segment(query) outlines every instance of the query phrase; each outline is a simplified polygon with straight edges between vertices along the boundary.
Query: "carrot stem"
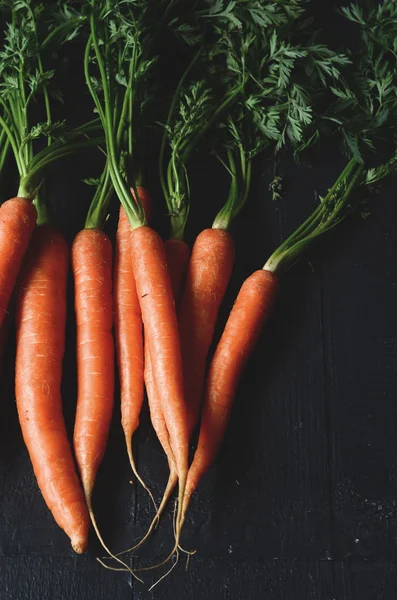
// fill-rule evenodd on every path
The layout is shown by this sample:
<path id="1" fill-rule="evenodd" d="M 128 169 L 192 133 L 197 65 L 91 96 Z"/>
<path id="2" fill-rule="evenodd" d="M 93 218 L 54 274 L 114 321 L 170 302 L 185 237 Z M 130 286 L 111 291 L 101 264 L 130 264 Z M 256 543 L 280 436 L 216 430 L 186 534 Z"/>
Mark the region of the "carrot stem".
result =
<path id="1" fill-rule="evenodd" d="M 318 238 L 329 231 L 348 216 L 355 209 L 355 204 L 350 202 L 352 192 L 360 181 L 365 167 L 352 158 L 325 197 L 302 225 L 275 250 L 264 266 L 266 270 L 279 273 L 288 270 L 306 251 Z"/>

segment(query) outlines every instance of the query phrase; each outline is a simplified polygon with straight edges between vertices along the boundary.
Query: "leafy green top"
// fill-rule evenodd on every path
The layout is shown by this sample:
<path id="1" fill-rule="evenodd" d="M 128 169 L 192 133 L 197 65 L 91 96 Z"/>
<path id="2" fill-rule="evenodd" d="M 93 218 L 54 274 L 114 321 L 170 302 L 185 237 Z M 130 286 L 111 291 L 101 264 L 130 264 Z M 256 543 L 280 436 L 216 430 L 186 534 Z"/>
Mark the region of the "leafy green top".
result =
<path id="1" fill-rule="evenodd" d="M 84 63 L 86 82 L 95 104 L 95 109 L 98 114 L 105 134 L 106 152 L 108 159 L 109 176 L 116 192 L 128 215 L 132 226 L 137 226 L 145 223 L 144 211 L 140 202 L 136 203 L 132 199 L 130 188 L 134 188 L 138 200 L 137 185 L 141 184 L 142 150 L 145 146 L 142 127 L 145 122 L 145 111 L 153 99 L 153 69 L 156 62 L 156 53 L 154 47 L 156 37 L 162 26 L 162 19 L 166 18 L 167 10 L 165 0 L 157 0 L 153 3 L 146 0 L 87 0 L 87 16 L 90 27 L 90 32 L 86 47 Z"/>
<path id="2" fill-rule="evenodd" d="M 383 141 L 389 141 L 397 133 L 397 5 L 395 0 L 384 0 L 380 2 L 371 0 L 361 5 L 354 3 L 341 9 L 342 14 L 359 28 L 361 41 L 356 52 L 349 52 L 354 66 L 346 77 L 343 84 L 331 89 L 335 97 L 335 101 L 329 112 L 328 118 L 337 125 L 342 136 L 345 153 L 360 162 Z"/>
<path id="3" fill-rule="evenodd" d="M 0 127 L 7 137 L 13 152 L 21 180 L 18 194 L 27 198 L 34 198 L 41 183 L 43 169 L 59 156 L 72 151 L 72 144 L 65 148 L 65 142 L 96 128 L 94 122 L 81 130 L 68 131 L 64 122 L 53 122 L 51 115 L 51 99 L 61 100 L 61 93 L 54 83 L 54 70 L 44 68 L 44 54 L 58 45 L 72 39 L 78 32 L 80 21 L 67 2 L 54 2 L 49 5 L 32 0 L 1 1 L 0 9 L 5 12 L 8 20 L 4 33 L 4 38 L 0 52 Z M 32 103 L 42 97 L 46 121 L 32 124 Z M 35 151 L 34 141 L 41 136 L 46 136 L 48 140 L 48 147 L 40 152 Z"/>
<path id="4" fill-rule="evenodd" d="M 173 238 L 182 238 L 189 210 L 190 198 L 187 164 L 192 154 L 204 137 L 221 119 L 229 125 L 233 135 L 238 133 L 236 124 L 230 122 L 230 112 L 249 80 L 249 69 L 255 70 L 256 66 L 249 62 L 262 62 L 263 42 L 275 28 L 283 27 L 292 19 L 299 18 L 306 0 L 280 0 L 273 2 L 261 0 L 206 0 L 195 3 L 195 9 L 190 19 L 174 23 L 176 32 L 187 46 L 195 47 L 195 53 L 182 76 L 173 96 L 164 130 L 162 145 L 159 160 L 160 177 L 171 220 Z M 221 137 L 222 150 L 233 142 L 224 133 Z M 169 159 L 164 169 L 164 157 L 167 146 L 169 151 Z M 257 51 L 255 56 L 250 50 L 251 45 L 256 45 Z"/>
<path id="5" fill-rule="evenodd" d="M 337 126 L 342 138 L 344 151 L 351 158 L 348 164 L 329 191 L 307 220 L 273 253 L 264 268 L 273 271 L 283 271 L 296 262 L 312 243 L 339 223 L 356 209 L 360 202 L 360 192 L 364 186 L 374 187 L 378 182 L 396 171 L 397 163 L 396 133 L 397 129 L 397 3 L 393 0 L 369 0 L 361 5 L 355 3 L 343 8 L 340 13 L 360 28 L 361 42 L 356 52 L 350 52 L 352 67 L 344 78 L 338 82 L 338 87 L 331 87 L 335 100 L 324 117 Z M 383 147 L 385 143 L 392 151 L 384 162 L 366 170 L 364 164 L 370 151 L 376 151 L 377 155 L 384 156 Z"/>
<path id="6" fill-rule="evenodd" d="M 320 237 L 336 226 L 355 210 L 358 201 L 353 194 L 357 186 L 365 182 L 364 167 L 352 158 L 328 192 L 325 197 L 320 199 L 320 203 L 302 225 L 275 250 L 266 263 L 263 268 L 273 272 L 281 273 L 287 270 L 300 259 L 303 253 Z"/>
<path id="7" fill-rule="evenodd" d="M 297 154 L 315 142 L 319 136 L 318 121 L 320 117 L 318 107 L 329 85 L 337 85 L 342 71 L 349 62 L 347 56 L 334 51 L 317 40 L 317 35 L 304 11 L 305 2 L 295 2 L 293 12 L 289 5 L 282 27 L 270 26 L 254 33 L 249 31 L 245 36 L 225 36 L 223 40 L 227 68 L 224 72 L 225 85 L 240 73 L 244 73 L 245 82 L 243 91 L 219 127 L 225 153 L 222 157 L 222 146 L 218 155 L 232 176 L 232 180 L 228 200 L 215 219 L 213 226 L 226 229 L 244 205 L 249 191 L 252 159 L 265 149 L 276 153 L 287 146 Z"/>

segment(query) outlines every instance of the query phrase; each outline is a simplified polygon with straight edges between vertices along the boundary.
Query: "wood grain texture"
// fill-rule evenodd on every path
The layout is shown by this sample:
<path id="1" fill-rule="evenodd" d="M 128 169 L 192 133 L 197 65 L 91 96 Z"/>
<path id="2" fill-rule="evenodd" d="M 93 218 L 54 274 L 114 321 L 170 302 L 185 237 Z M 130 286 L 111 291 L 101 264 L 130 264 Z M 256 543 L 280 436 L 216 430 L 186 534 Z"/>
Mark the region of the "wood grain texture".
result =
<path id="1" fill-rule="evenodd" d="M 10 558 L 0 557 L 0 587 L 2 600 L 57 600 L 74 599 L 83 600 L 91 598 L 98 600 L 129 600 L 132 596 L 132 583 L 129 578 L 119 578 L 117 574 L 106 571 L 96 563 L 84 557 L 37 557 L 21 556 Z"/>
<path id="2" fill-rule="evenodd" d="M 396 368 L 397 348 L 396 344 L 397 316 L 391 307 L 397 303 L 396 270 L 393 265 L 397 249 L 397 240 L 392 233 L 394 208 L 388 200 L 392 195 L 394 185 L 384 190 L 368 220 L 347 231 L 347 226 L 340 231 L 341 245 L 336 246 L 332 258 L 324 256 L 323 279 L 323 294 L 325 355 L 328 366 L 326 377 L 327 400 L 329 417 L 328 430 L 330 445 L 330 491 L 334 514 L 332 556 L 337 559 L 396 560 L 397 556 L 397 492 L 396 459 L 397 453 Z M 335 279 L 343 284 L 343 289 L 333 284 Z"/>

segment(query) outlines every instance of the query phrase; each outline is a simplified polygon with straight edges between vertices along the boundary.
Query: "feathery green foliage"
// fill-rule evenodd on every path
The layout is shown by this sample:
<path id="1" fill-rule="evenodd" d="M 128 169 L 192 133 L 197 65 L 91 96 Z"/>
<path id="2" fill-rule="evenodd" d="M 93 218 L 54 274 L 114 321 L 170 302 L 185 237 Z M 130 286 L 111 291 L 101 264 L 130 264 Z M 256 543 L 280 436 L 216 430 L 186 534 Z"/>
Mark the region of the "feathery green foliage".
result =
<path id="1" fill-rule="evenodd" d="M 226 35 L 223 40 L 226 63 L 223 79 L 226 85 L 238 73 L 244 73 L 244 90 L 219 127 L 225 153 L 222 157 L 222 146 L 218 153 L 232 175 L 232 179 L 228 201 L 214 220 L 214 226 L 226 229 L 245 204 L 249 193 L 252 159 L 264 150 L 274 154 L 287 147 L 298 154 L 317 141 L 320 136 L 317 107 L 330 85 L 337 86 L 342 71 L 350 61 L 345 55 L 334 51 L 320 42 L 310 20 L 305 13 L 306 2 L 296 2 L 292 4 L 281 2 L 277 4 L 283 19 L 281 27 L 268 20 L 268 26 L 239 36 Z"/>
<path id="2" fill-rule="evenodd" d="M 171 20 L 168 13 L 176 2 L 138 0 L 86 0 L 86 14 L 90 29 L 85 54 L 84 65 L 86 82 L 92 97 L 105 134 L 107 161 L 110 180 L 129 217 L 132 225 L 136 226 L 145 223 L 145 215 L 140 201 L 136 204 L 132 198 L 129 188 L 133 188 L 138 199 L 137 185 L 141 184 L 145 142 L 145 131 L 151 120 L 147 112 L 155 99 L 154 70 L 157 60 L 156 40 L 159 34 L 164 28 L 164 23 Z"/>
<path id="3" fill-rule="evenodd" d="M 361 198 L 365 186 L 371 191 L 383 179 L 396 172 L 397 164 L 396 134 L 397 130 L 397 3 L 393 0 L 369 0 L 361 5 L 354 3 L 340 10 L 343 16 L 360 28 L 361 41 L 356 52 L 350 52 L 352 67 L 338 82 L 338 86 L 330 87 L 335 99 L 324 117 L 334 124 L 341 136 L 344 151 L 351 159 L 327 194 L 309 217 L 271 256 L 264 268 L 278 272 L 287 269 L 299 259 L 312 243 L 325 233 L 332 229 L 355 210 L 362 203 Z M 364 166 L 368 155 L 372 152 L 384 157 L 383 145 L 388 142 L 389 157 L 377 166 L 368 169 Z M 362 217 L 368 217 L 368 211 L 361 211 Z"/>
<path id="4" fill-rule="evenodd" d="M 393 0 L 384 0 L 380 3 L 373 0 L 362 5 L 354 3 L 341 9 L 342 14 L 359 28 L 361 42 L 356 52 L 350 52 L 354 65 L 344 82 L 344 85 L 332 90 L 336 100 L 331 108 L 329 117 L 338 127 L 342 137 L 344 151 L 348 156 L 352 156 L 361 163 L 367 155 L 377 147 L 378 142 L 389 140 L 397 135 L 397 3 Z"/>
<path id="5" fill-rule="evenodd" d="M 20 186 L 18 194 L 27 198 L 35 198 L 43 177 L 43 171 L 51 162 L 78 149 L 95 142 L 83 138 L 98 127 L 94 121 L 70 132 L 64 122 L 54 122 L 51 115 L 51 101 L 61 99 L 61 92 L 54 83 L 55 70 L 46 68 L 46 54 L 56 46 L 72 39 L 77 35 L 81 20 L 69 6 L 67 2 L 54 2 L 49 5 L 33 0 L 3 1 L 0 5 L 0 10 L 5 13 L 6 24 L 0 51 L 0 127 L 5 134 L 13 152 L 20 177 Z M 34 143 L 41 135 L 47 138 L 48 147 L 38 152 Z M 41 122 L 35 122 L 34 116 L 37 112 L 40 102 L 46 119 Z M 79 137 L 84 141 L 76 141 Z"/>

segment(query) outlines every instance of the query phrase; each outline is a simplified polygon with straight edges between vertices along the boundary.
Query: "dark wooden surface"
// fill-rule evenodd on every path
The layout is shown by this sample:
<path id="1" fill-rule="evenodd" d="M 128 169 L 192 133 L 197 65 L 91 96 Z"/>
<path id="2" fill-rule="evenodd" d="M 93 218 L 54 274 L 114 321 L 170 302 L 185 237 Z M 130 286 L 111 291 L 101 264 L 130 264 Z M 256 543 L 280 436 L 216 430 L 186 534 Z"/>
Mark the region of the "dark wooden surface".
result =
<path id="1" fill-rule="evenodd" d="M 74 556 L 65 535 L 57 528 L 38 491 L 18 425 L 13 392 L 14 343 L 11 339 L 5 361 L 0 409 L 0 512 L 2 519 L 0 538 L 0 587 L 2 600 L 91 600 L 158 598 L 273 600 L 390 600 L 397 597 L 396 414 L 397 364 L 396 310 L 397 298 L 395 181 L 391 181 L 371 205 L 371 215 L 366 221 L 356 216 L 344 224 L 310 254 L 310 260 L 303 261 L 284 277 L 279 302 L 241 381 L 231 424 L 217 463 L 205 478 L 194 499 L 184 535 L 184 546 L 197 549 L 186 572 L 183 556 L 171 575 L 149 594 L 148 587 L 157 577 L 147 573 L 144 586 L 131 580 L 129 575 L 105 571 L 95 560 L 102 553 L 93 535 L 87 556 Z M 343 162 L 337 152 L 323 151 L 311 170 L 284 162 L 285 195 L 282 201 L 272 202 L 266 192 L 272 169 L 267 161 L 257 165 L 250 203 L 236 224 L 237 263 L 220 318 L 219 333 L 241 282 L 297 224 L 316 202 L 316 194 L 325 191 Z M 129 483 L 130 475 L 116 408 L 107 454 L 98 478 L 94 505 L 106 540 L 114 550 L 129 546 L 143 534 L 154 511 L 144 491 Z M 84 170 L 77 160 L 72 165 L 77 181 L 66 180 L 61 170 L 53 192 L 69 238 L 82 223 L 90 193 L 78 181 L 79 170 Z M 139 470 L 159 500 L 167 475 L 166 462 L 145 415 L 135 443 Z M 222 182 L 210 185 L 220 193 L 210 195 L 205 184 L 219 172 L 208 164 L 199 164 L 193 175 L 196 202 L 205 198 L 205 215 L 191 222 L 203 227 L 222 198 Z M 72 295 L 64 376 L 65 415 L 71 432 L 76 397 Z M 170 509 L 152 540 L 131 563 L 139 567 L 161 558 L 171 547 L 172 515 Z M 115 220 L 110 220 L 109 231 L 113 236 Z"/>
<path id="2" fill-rule="evenodd" d="M 285 276 L 278 304 L 240 383 L 231 423 L 216 466 L 208 473 L 193 500 L 184 535 L 184 547 L 197 549 L 186 571 L 184 556 L 171 574 L 150 593 L 147 588 L 165 571 L 144 575 L 145 585 L 135 582 L 129 575 L 105 571 L 95 560 L 102 552 L 93 534 L 86 556 L 74 556 L 66 536 L 57 528 L 38 491 L 17 421 L 13 388 L 14 340 L 9 341 L 1 382 L 0 429 L 0 600 L 180 600 L 392 600 L 397 597 L 397 409 L 397 287 L 396 180 L 390 181 L 372 203 L 368 220 L 356 217 L 343 224 Z M 285 190 L 282 201 L 272 202 L 267 191 L 273 166 L 265 160 L 257 162 L 249 204 L 236 222 L 234 232 L 237 251 L 236 265 L 220 318 L 218 336 L 241 283 L 301 221 L 332 182 L 344 162 L 337 149 L 323 149 L 310 169 L 282 162 Z M 143 535 L 154 512 L 145 491 L 130 482 L 131 476 L 124 448 L 116 393 L 116 408 L 107 452 L 98 477 L 94 505 L 105 540 L 115 551 L 130 546 Z M 91 192 L 80 180 L 91 175 L 92 156 L 56 168 L 50 193 L 56 214 L 70 240 L 83 224 Z M 211 221 L 225 196 L 225 177 L 217 166 L 205 159 L 196 161 L 192 176 L 193 202 L 189 240 Z M 159 500 L 167 475 L 166 461 L 148 421 L 146 409 L 135 442 L 138 469 Z M 64 371 L 64 407 L 69 433 L 73 427 L 76 392 L 72 290 L 70 286 L 70 309 Z M 151 540 L 130 562 L 136 567 L 158 562 L 172 547 L 172 512 L 171 507 Z M 155 178 L 147 183 L 153 189 L 160 217 L 164 212 Z M 107 229 L 114 236 L 115 210 Z M 13 193 L 11 174 L 7 192 Z M 73 89 L 67 102 L 73 104 Z"/>

